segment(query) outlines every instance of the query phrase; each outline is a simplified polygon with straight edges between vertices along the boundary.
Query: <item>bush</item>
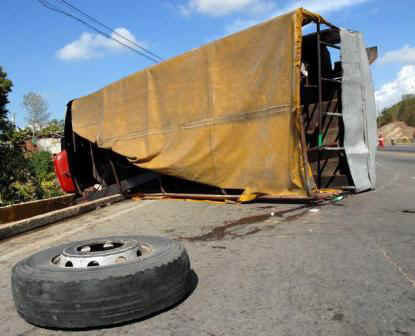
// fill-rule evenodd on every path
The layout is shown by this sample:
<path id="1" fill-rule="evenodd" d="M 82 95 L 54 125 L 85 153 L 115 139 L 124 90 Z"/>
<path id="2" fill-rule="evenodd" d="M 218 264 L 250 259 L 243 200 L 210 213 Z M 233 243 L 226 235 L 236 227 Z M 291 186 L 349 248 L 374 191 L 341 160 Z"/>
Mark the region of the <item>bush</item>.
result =
<path id="1" fill-rule="evenodd" d="M 50 153 L 45 151 L 40 151 L 42 152 L 33 153 L 31 157 L 29 158 L 28 163 L 30 168 L 39 182 L 51 179 L 51 175 L 54 175 L 54 171 L 52 157 Z"/>
<path id="2" fill-rule="evenodd" d="M 53 163 L 51 153 L 44 151 L 40 151 L 42 152 L 33 153 L 31 157 L 28 160 L 29 168 L 31 172 L 32 178 L 36 188 L 36 198 L 39 199 L 47 198 L 61 195 L 63 194 L 60 187 L 55 175 Z"/>
<path id="3" fill-rule="evenodd" d="M 19 185 L 23 185 L 30 184 L 31 174 L 27 164 L 27 160 L 17 145 L 11 143 L 9 146 L 0 146 L 0 206 L 21 202 L 28 200 L 26 193 L 21 194 Z"/>
<path id="4" fill-rule="evenodd" d="M 63 193 L 55 175 L 52 157 L 50 153 L 44 151 L 30 154 L 30 156 L 24 157 L 20 150 L 16 150 L 13 154 L 8 156 L 9 160 L 5 167 L 7 171 L 0 172 L 0 176 L 6 175 L 11 176 L 14 170 L 14 176 L 4 186 L 0 185 L 0 206 L 53 197 L 63 195 Z"/>

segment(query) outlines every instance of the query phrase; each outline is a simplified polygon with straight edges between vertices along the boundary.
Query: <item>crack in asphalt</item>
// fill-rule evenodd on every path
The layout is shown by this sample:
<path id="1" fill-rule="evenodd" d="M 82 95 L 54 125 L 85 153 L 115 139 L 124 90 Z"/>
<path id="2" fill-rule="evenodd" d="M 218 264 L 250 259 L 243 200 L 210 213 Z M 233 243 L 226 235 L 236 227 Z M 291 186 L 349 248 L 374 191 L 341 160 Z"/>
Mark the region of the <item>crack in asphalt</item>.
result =
<path id="1" fill-rule="evenodd" d="M 403 277 L 410 283 L 413 288 L 415 288 L 415 280 L 411 278 L 409 274 L 405 272 L 399 264 L 395 261 L 393 259 L 386 251 L 385 249 L 378 245 L 379 250 L 382 252 L 385 259 L 387 261 L 394 266 Z"/>

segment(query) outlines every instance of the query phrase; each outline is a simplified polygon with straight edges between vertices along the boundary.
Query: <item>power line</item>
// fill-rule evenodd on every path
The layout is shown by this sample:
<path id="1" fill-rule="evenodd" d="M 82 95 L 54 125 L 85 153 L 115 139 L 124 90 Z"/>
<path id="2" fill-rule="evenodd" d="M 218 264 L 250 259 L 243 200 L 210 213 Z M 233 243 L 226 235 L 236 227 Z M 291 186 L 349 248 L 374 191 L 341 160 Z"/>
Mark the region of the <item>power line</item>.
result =
<path id="1" fill-rule="evenodd" d="M 99 20 L 91 16 L 85 12 L 75 6 L 68 1 L 64 0 L 59 0 L 67 6 L 78 12 L 90 20 L 96 23 L 115 34 L 115 35 L 132 44 L 138 48 L 144 51 L 153 56 L 161 61 L 163 60 L 161 57 L 142 46 L 138 44 L 138 43 L 127 38 L 121 34 L 120 34 L 112 28 L 99 21 Z"/>
<path id="2" fill-rule="evenodd" d="M 87 22 L 83 20 L 78 17 L 71 14 L 55 6 L 54 6 L 46 0 L 38 0 L 39 3 L 45 7 L 53 11 L 57 12 L 73 19 L 85 25 L 96 32 L 118 43 L 144 57 L 156 63 L 159 63 L 159 60 L 136 49 L 116 39 L 110 35 L 104 32 Z"/>
<path id="3" fill-rule="evenodd" d="M 114 41 L 136 53 L 156 63 L 159 63 L 159 60 L 154 57 L 134 48 L 129 45 L 122 42 L 116 39 L 107 33 L 97 28 L 91 24 L 83 20 L 78 17 L 71 14 L 59 8 L 54 6 L 46 0 L 37 0 L 41 5 L 53 11 L 57 12 L 73 19 L 83 24 L 98 33 Z"/>

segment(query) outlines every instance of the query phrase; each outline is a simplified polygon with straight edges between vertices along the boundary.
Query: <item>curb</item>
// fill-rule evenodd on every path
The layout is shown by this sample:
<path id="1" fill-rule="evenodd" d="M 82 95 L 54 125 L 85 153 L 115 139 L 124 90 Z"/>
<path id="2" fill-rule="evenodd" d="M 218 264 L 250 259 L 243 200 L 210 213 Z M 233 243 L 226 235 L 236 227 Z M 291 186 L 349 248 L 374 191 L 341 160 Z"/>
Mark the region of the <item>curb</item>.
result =
<path id="1" fill-rule="evenodd" d="M 18 234 L 37 228 L 58 222 L 58 221 L 80 215 L 96 209 L 97 207 L 109 205 L 124 200 L 124 196 L 120 194 L 105 197 L 92 201 L 72 206 L 63 209 L 52 211 L 48 213 L 17 221 L 1 225 L 0 226 L 0 240 L 12 237 Z"/>

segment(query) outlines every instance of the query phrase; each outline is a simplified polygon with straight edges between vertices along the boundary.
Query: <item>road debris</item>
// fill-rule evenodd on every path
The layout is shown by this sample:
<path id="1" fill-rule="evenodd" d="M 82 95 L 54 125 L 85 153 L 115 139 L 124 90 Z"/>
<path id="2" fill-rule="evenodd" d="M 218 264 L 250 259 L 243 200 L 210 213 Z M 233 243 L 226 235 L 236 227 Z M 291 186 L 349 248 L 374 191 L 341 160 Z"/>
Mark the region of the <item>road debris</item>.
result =
<path id="1" fill-rule="evenodd" d="M 309 210 L 309 212 L 316 213 L 320 212 L 320 209 L 316 208 L 313 208 Z"/>

